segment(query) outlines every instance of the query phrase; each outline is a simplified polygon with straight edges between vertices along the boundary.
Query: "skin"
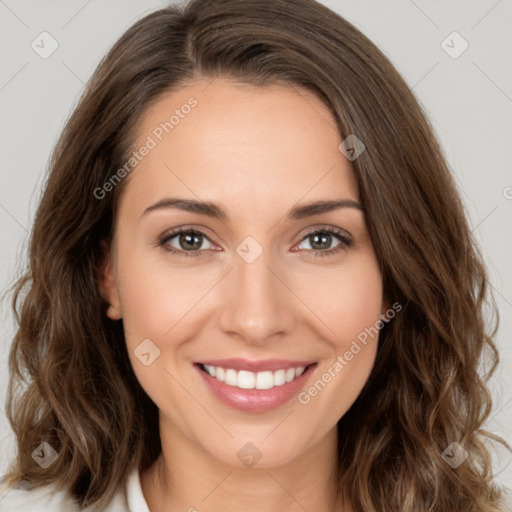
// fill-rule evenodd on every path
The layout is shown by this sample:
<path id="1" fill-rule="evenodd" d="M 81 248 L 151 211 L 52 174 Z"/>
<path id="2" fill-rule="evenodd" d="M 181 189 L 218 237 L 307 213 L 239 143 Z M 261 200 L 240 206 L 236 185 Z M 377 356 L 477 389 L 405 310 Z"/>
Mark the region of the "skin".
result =
<path id="1" fill-rule="evenodd" d="M 273 85 L 259 88 L 219 77 L 213 81 L 199 79 L 163 96 L 146 113 L 139 127 L 137 148 L 141 146 L 154 129 L 192 96 L 199 102 L 130 173 L 117 212 L 113 245 L 107 252 L 99 291 L 110 304 L 107 315 L 113 319 L 123 319 L 128 352 L 138 380 L 159 409 L 163 452 L 154 465 L 140 476 L 143 491 L 151 512 L 197 511 L 282 511 L 352 511 L 351 505 L 336 498 L 336 424 L 358 396 L 368 378 L 376 356 L 376 336 L 305 406 L 294 398 L 277 409 L 262 413 L 239 412 L 223 404 L 212 395 L 191 363 L 195 361 L 236 357 L 255 360 L 274 358 L 317 361 L 317 366 L 303 389 L 312 386 L 367 326 L 373 326 L 388 307 L 383 300 L 382 280 L 362 210 L 343 208 L 298 220 L 286 219 L 289 208 L 317 200 L 360 199 L 351 164 L 337 148 L 342 141 L 331 112 L 316 96 L 301 88 Z M 195 257 L 173 255 L 157 244 L 160 236 L 180 226 L 202 230 L 207 237 L 200 238 L 202 254 Z M 141 216 L 147 207 L 168 196 L 215 201 L 229 216 L 225 221 L 203 215 L 166 207 Z M 314 257 L 310 230 L 330 226 L 340 228 L 351 236 L 353 244 L 331 255 Z M 250 265 L 235 250 L 248 235 L 255 239 L 264 252 Z M 151 339 L 161 354 L 147 367 L 133 353 L 143 339 Z M 255 467 L 247 468 L 237 457 L 237 452 L 249 441 L 263 454 Z M 184 252 L 193 251 L 176 236 L 166 244 Z M 342 243 L 334 236 L 322 246 L 324 251 Z"/>

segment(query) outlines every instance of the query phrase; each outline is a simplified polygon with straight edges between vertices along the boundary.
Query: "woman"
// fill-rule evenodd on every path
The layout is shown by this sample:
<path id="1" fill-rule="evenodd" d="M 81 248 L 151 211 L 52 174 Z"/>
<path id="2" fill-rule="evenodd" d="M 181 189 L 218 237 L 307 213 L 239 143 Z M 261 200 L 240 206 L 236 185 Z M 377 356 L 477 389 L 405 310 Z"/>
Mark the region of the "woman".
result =
<path id="1" fill-rule="evenodd" d="M 493 336 L 483 321 L 489 282 L 455 186 L 435 137 L 410 90 L 382 53 L 351 24 L 313 0 L 195 0 L 183 8 L 169 7 L 144 17 L 122 36 L 99 66 L 58 142 L 32 232 L 29 270 L 15 288 L 14 308 L 19 312 L 19 326 L 10 355 L 11 381 L 8 408 L 19 452 L 6 481 L 10 486 L 0 503 L 0 510 L 96 510 L 142 512 L 258 510 L 488 512 L 502 510 L 503 498 L 493 479 L 486 439 L 497 438 L 480 430 L 492 407 L 485 380 L 498 362 Z M 487 354 L 492 369 L 481 377 L 476 368 Z"/>

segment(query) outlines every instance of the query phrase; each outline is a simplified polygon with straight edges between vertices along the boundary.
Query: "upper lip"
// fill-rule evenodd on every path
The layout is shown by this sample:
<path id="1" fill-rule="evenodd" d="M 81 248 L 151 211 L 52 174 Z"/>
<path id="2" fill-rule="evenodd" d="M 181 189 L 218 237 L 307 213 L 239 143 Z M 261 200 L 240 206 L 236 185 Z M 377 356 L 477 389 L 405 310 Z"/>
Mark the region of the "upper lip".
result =
<path id="1" fill-rule="evenodd" d="M 219 367 L 227 369 L 243 370 L 255 372 L 268 371 L 274 371 L 282 369 L 305 367 L 315 363 L 315 361 L 293 360 L 276 359 L 258 360 L 249 360 L 238 358 L 229 358 L 231 359 L 207 360 L 198 361 L 198 364 Z"/>

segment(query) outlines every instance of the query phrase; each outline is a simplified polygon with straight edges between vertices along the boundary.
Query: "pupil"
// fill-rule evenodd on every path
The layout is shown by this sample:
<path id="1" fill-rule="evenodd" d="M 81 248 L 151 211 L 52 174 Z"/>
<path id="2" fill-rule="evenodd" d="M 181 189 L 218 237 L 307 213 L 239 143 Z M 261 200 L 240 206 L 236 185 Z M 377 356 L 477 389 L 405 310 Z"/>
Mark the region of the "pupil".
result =
<path id="1" fill-rule="evenodd" d="M 313 243 L 311 244 L 313 248 L 318 249 L 324 248 L 328 248 L 330 244 L 330 239 L 331 235 L 327 234 L 322 235 L 316 234 L 314 235 L 313 236 Z M 316 247 L 314 246 L 318 243 L 322 246 L 322 242 L 316 242 L 320 239 L 323 240 L 324 245 L 327 241 L 327 247 Z"/>
<path id="2" fill-rule="evenodd" d="M 183 245 L 181 246 L 187 248 L 187 243 L 188 245 L 189 243 L 188 248 L 197 249 L 201 246 L 200 236 L 192 234 L 182 234 L 180 238 L 180 243 Z M 195 242 L 194 244 L 194 240 L 195 238 Z"/>

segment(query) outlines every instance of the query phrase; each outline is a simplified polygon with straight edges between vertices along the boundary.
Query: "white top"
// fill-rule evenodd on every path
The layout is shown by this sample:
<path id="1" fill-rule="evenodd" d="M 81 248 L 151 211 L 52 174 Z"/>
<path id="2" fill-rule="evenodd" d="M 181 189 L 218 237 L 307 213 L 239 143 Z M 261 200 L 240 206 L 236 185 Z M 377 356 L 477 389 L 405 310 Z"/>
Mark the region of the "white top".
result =
<path id="1" fill-rule="evenodd" d="M 0 484 L 0 512 L 83 512 L 87 511 L 98 512 L 98 508 L 93 505 L 86 509 L 81 509 L 64 490 L 58 490 L 50 485 L 31 490 L 26 490 L 22 488 L 9 488 L 4 484 Z M 128 476 L 125 487 L 118 492 L 103 512 L 150 512 L 142 492 L 138 471 L 136 467 Z"/>
<path id="2" fill-rule="evenodd" d="M 4 484 L 0 484 L 0 512 L 87 512 L 98 512 L 94 505 L 86 509 L 80 509 L 65 491 L 56 489 L 51 486 L 47 486 L 32 490 L 17 489 L 10 489 Z M 121 489 L 107 507 L 101 512 L 150 512 L 142 492 L 139 474 L 136 468 L 128 476 L 125 488 Z M 504 488 L 504 498 L 502 512 L 512 512 L 512 493 L 510 489 Z"/>

